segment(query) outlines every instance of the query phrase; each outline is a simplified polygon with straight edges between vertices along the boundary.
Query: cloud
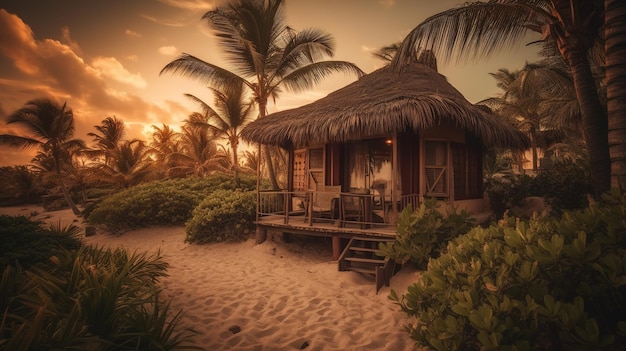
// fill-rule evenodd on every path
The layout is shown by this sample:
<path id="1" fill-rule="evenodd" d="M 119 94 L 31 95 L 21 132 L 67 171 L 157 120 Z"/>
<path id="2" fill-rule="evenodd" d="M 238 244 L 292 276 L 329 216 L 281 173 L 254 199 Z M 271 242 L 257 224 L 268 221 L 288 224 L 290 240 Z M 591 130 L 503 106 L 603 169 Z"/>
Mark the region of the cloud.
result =
<path id="1" fill-rule="evenodd" d="M 185 18 L 175 19 L 171 19 L 159 18 L 155 16 L 146 14 L 141 14 L 140 17 L 141 17 L 152 22 L 163 25 L 173 27 L 183 27 L 187 25 L 187 19 Z"/>
<path id="2" fill-rule="evenodd" d="M 391 7 L 395 6 L 396 2 L 396 0 L 379 0 L 378 2 L 384 6 L 387 7 Z"/>
<path id="3" fill-rule="evenodd" d="M 134 86 L 138 88 L 142 88 L 146 86 L 146 83 L 140 74 L 133 74 L 127 71 L 118 60 L 112 57 L 96 57 L 92 63 L 93 67 L 99 71 L 102 76 L 120 82 Z"/>
<path id="4" fill-rule="evenodd" d="M 174 46 L 163 46 L 159 48 L 158 51 L 161 55 L 170 56 L 174 56 L 178 51 L 178 49 Z"/>
<path id="5" fill-rule="evenodd" d="M 206 11 L 216 7 L 217 5 L 217 1 L 193 0 L 159 0 L 160 2 L 173 7 L 190 10 L 202 10 Z"/>
<path id="6" fill-rule="evenodd" d="M 86 134 L 94 131 L 94 126 L 100 124 L 103 119 L 109 116 L 115 116 L 132 125 L 168 123 L 185 119 L 187 114 L 181 113 L 182 108 L 162 107 L 131 93 L 118 91 L 111 85 L 111 81 L 124 83 L 136 87 L 144 87 L 146 83 L 140 74 L 132 74 L 114 57 L 97 57 L 89 64 L 72 48 L 76 43 L 68 45 L 52 39 L 36 40 L 32 29 L 17 16 L 0 8 L 0 55 L 8 59 L 14 67 L 12 76 L 0 76 L 0 99 L 4 113 L 11 113 L 24 105 L 27 101 L 38 98 L 52 98 L 66 103 L 74 111 L 76 132 L 74 137 L 90 141 Z M 0 165 L 26 164 L 34 155 L 23 151 L 7 153 L 3 149 Z M 143 134 L 144 128 L 138 128 L 128 133 L 127 138 L 146 138 Z M 9 132 L 9 127 L 3 121 L 0 125 L 0 134 Z M 7 66 L 5 71 L 12 71 Z"/>
<path id="7" fill-rule="evenodd" d="M 64 43 L 69 46 L 72 50 L 73 51 L 80 54 L 80 48 L 78 44 L 71 37 L 69 27 L 65 26 L 63 27 L 62 28 L 62 38 Z"/>
<path id="8" fill-rule="evenodd" d="M 142 36 L 141 34 L 135 31 L 128 29 L 126 29 L 125 32 L 126 35 L 130 37 L 139 38 L 143 37 Z"/>
<path id="9" fill-rule="evenodd" d="M 130 61 L 137 62 L 138 60 L 138 55 L 134 54 L 132 55 L 130 55 L 125 58 Z"/>

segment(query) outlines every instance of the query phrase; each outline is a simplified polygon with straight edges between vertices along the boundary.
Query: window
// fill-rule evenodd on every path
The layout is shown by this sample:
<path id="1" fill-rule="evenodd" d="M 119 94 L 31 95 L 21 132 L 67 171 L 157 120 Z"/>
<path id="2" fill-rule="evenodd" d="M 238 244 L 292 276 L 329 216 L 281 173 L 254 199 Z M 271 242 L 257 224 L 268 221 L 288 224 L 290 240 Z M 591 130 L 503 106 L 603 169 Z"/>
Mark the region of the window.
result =
<path id="1" fill-rule="evenodd" d="M 324 185 L 324 148 L 313 148 L 309 150 L 309 173 L 310 179 L 308 184 L 310 189 L 317 189 L 317 184 Z"/>
<path id="2" fill-rule="evenodd" d="M 426 183 L 426 196 L 448 196 L 448 144 L 444 141 L 425 141 L 424 160 L 425 160 L 424 169 L 424 176 Z"/>

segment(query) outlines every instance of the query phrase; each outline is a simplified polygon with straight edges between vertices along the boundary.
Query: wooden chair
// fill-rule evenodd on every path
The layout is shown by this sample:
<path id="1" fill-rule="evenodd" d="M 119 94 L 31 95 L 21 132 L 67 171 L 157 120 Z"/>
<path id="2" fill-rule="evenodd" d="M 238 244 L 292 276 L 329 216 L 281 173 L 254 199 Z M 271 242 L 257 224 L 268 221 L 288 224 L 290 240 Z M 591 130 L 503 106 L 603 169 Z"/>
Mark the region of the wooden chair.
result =
<path id="1" fill-rule="evenodd" d="M 315 221 L 325 221 L 334 222 L 334 220 L 338 218 L 339 213 L 338 204 L 338 200 L 341 189 L 341 186 L 327 186 L 318 184 L 315 192 L 312 191 L 310 203 L 311 223 Z"/>
<path id="2" fill-rule="evenodd" d="M 358 193 L 340 193 L 340 206 L 341 212 L 340 223 L 343 227 L 347 224 L 357 224 L 362 228 L 369 226 L 369 222 L 371 222 L 372 206 L 372 195 L 365 191 Z"/>

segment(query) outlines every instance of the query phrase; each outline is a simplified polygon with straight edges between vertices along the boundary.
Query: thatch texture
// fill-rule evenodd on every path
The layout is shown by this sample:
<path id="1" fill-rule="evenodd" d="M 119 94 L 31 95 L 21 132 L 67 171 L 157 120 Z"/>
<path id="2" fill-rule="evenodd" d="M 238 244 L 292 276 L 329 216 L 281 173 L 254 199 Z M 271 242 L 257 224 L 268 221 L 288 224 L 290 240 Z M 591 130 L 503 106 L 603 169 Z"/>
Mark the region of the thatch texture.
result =
<path id="1" fill-rule="evenodd" d="M 396 132 L 425 129 L 440 126 L 456 126 L 464 129 L 480 138 L 486 146 L 497 146 L 519 148 L 527 146 L 527 139 L 514 128 L 497 119 L 484 108 L 472 105 L 442 75 L 422 64 L 416 63 L 404 68 L 403 72 L 396 72 L 387 67 L 375 71 L 317 101 L 300 107 L 271 114 L 248 125 L 242 132 L 243 138 L 248 141 L 285 147 L 319 143 L 342 142 L 374 135 L 391 135 Z"/>

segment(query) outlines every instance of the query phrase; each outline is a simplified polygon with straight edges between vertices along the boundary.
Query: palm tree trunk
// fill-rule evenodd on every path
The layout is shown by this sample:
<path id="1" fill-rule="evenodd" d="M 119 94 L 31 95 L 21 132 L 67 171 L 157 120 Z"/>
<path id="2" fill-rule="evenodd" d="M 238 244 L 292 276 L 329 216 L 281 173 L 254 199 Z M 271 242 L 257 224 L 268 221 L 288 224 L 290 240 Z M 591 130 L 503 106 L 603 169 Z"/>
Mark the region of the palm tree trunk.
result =
<path id="1" fill-rule="evenodd" d="M 531 126 L 530 133 L 530 137 L 532 156 L 532 168 L 534 173 L 536 173 L 538 169 L 537 164 L 537 157 L 538 159 L 537 150 L 537 140 L 536 131 L 534 126 Z"/>
<path id="2" fill-rule="evenodd" d="M 626 3 L 622 0 L 605 0 L 605 54 L 607 89 L 608 135 L 609 151 L 611 163 L 611 186 L 622 191 L 626 191 Z"/>
<path id="3" fill-rule="evenodd" d="M 68 205 L 71 209 L 75 216 L 80 216 L 81 212 L 76 205 L 72 199 L 70 194 L 63 180 L 63 175 L 61 171 L 60 158 L 58 149 L 54 148 L 52 151 L 52 155 L 55 169 L 62 192 L 65 199 Z"/>
<path id="4" fill-rule="evenodd" d="M 238 157 L 237 153 L 238 151 L 238 141 L 233 138 L 233 140 L 231 140 L 231 149 L 233 153 L 233 163 L 232 165 L 234 174 L 235 184 L 237 188 L 240 188 L 239 169 Z"/>
<path id="5" fill-rule="evenodd" d="M 610 189 L 611 177 L 611 162 L 609 157 L 608 130 L 608 126 L 607 115 L 600 102 L 598 94 L 588 60 L 585 51 L 570 47 L 563 54 L 571 69 L 574 86 L 581 110 L 584 137 L 590 157 L 590 162 L 592 182 L 594 190 L 594 197 L 599 200 L 602 194 Z"/>
<path id="6" fill-rule="evenodd" d="M 268 170 L 268 174 L 271 186 L 273 190 L 279 189 L 279 187 L 275 171 L 271 154 L 270 146 L 266 144 L 263 148 L 265 158 Z M 259 114 L 259 118 L 262 118 L 266 116 L 267 99 L 258 102 Z"/>
<path id="7" fill-rule="evenodd" d="M 79 216 L 81 213 L 77 206 L 72 199 L 70 194 L 64 182 L 61 177 L 63 175 L 59 174 L 58 173 L 61 189 L 63 194 L 66 201 L 74 214 L 74 215 Z"/>

